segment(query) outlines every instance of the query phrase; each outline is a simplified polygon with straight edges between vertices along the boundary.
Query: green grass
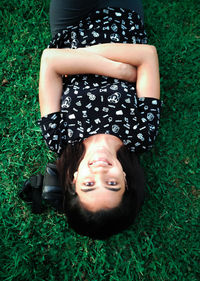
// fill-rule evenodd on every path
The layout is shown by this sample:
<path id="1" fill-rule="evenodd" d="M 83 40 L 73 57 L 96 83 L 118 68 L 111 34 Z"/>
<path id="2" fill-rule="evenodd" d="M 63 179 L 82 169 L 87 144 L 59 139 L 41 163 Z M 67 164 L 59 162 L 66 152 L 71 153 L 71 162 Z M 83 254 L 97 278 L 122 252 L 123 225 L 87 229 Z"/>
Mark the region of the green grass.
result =
<path id="1" fill-rule="evenodd" d="M 1 145 L 0 174 L 1 179 L 0 190 L 0 280 L 6 281 L 13 280 L 43 280 L 93 280 L 125 281 L 130 280 L 160 281 L 173 280 L 197 281 L 199 277 L 198 253 L 199 249 L 198 225 L 199 207 L 199 169 L 200 148 L 199 144 L 200 128 L 200 115 L 199 111 L 200 99 L 199 74 L 200 40 L 199 28 L 200 18 L 199 0 L 166 1 L 162 0 L 144 0 L 146 27 L 151 43 L 157 46 L 160 60 L 161 82 L 161 93 L 164 103 L 159 136 L 152 151 L 143 155 L 142 160 L 148 181 L 146 201 L 135 225 L 131 226 L 128 230 L 105 241 L 94 241 L 86 237 L 81 237 L 68 228 L 65 217 L 50 210 L 41 215 L 32 215 L 29 207 L 17 197 L 18 190 L 25 179 L 34 173 L 44 170 L 45 164 L 54 159 L 54 155 L 46 148 L 36 121 L 39 117 L 38 92 L 38 78 L 41 53 L 50 40 L 48 17 L 48 1 L 37 0 L 9 1 L 1 0 L 0 25 L 1 55 L 0 82 L 7 80 L 6 84 L 0 86 L 1 111 L 0 116 Z"/>

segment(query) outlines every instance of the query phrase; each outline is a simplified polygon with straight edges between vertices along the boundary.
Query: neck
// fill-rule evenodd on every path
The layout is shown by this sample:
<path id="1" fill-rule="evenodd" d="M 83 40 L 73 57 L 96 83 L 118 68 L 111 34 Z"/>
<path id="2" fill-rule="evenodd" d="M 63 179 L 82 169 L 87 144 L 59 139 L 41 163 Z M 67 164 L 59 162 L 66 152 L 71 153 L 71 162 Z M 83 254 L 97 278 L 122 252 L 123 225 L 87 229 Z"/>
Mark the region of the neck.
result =
<path id="1" fill-rule="evenodd" d="M 106 148 L 111 152 L 115 154 L 123 144 L 123 142 L 118 138 L 112 135 L 106 134 L 97 134 L 88 138 L 83 142 L 85 146 L 86 150 L 93 150 L 98 148 L 99 147 L 104 147 Z"/>

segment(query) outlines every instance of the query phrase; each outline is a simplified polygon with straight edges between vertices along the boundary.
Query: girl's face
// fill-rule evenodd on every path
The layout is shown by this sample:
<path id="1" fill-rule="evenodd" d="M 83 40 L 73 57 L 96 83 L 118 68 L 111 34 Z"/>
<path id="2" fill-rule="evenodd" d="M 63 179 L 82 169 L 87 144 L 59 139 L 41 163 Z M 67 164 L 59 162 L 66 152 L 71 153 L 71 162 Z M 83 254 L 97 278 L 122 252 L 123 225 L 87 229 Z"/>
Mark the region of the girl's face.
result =
<path id="1" fill-rule="evenodd" d="M 118 206 L 122 198 L 122 196 L 125 190 L 125 174 L 119 161 L 116 156 L 111 153 L 107 148 L 99 146 L 93 151 L 86 152 L 86 153 L 79 166 L 77 171 L 74 174 L 74 182 L 76 186 L 76 191 L 81 201 L 85 206 L 89 210 L 94 212 L 100 209 L 109 209 Z"/>

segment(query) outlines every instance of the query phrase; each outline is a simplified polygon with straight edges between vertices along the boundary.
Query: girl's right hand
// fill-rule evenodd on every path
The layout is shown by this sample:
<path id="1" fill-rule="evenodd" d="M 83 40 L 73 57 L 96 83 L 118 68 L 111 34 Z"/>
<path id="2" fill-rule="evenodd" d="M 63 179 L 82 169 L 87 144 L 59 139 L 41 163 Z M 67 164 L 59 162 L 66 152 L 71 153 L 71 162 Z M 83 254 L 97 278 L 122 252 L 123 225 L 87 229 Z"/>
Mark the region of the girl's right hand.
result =
<path id="1" fill-rule="evenodd" d="M 119 63 L 120 72 L 119 70 L 120 75 L 119 79 L 124 80 L 130 82 L 136 82 L 137 74 L 137 68 L 129 64 L 123 63 Z"/>

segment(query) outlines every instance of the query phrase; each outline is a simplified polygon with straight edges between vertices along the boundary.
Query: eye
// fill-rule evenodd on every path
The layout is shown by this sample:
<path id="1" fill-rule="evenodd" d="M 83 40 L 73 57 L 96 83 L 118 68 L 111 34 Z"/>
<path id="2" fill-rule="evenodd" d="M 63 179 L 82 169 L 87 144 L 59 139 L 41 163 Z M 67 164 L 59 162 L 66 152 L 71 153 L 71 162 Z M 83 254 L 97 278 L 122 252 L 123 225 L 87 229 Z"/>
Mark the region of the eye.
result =
<path id="1" fill-rule="evenodd" d="M 115 181 L 108 181 L 107 184 L 111 186 L 116 186 L 118 183 Z"/>
<path id="2" fill-rule="evenodd" d="M 85 182 L 84 185 L 87 186 L 93 186 L 94 184 L 94 182 Z"/>

